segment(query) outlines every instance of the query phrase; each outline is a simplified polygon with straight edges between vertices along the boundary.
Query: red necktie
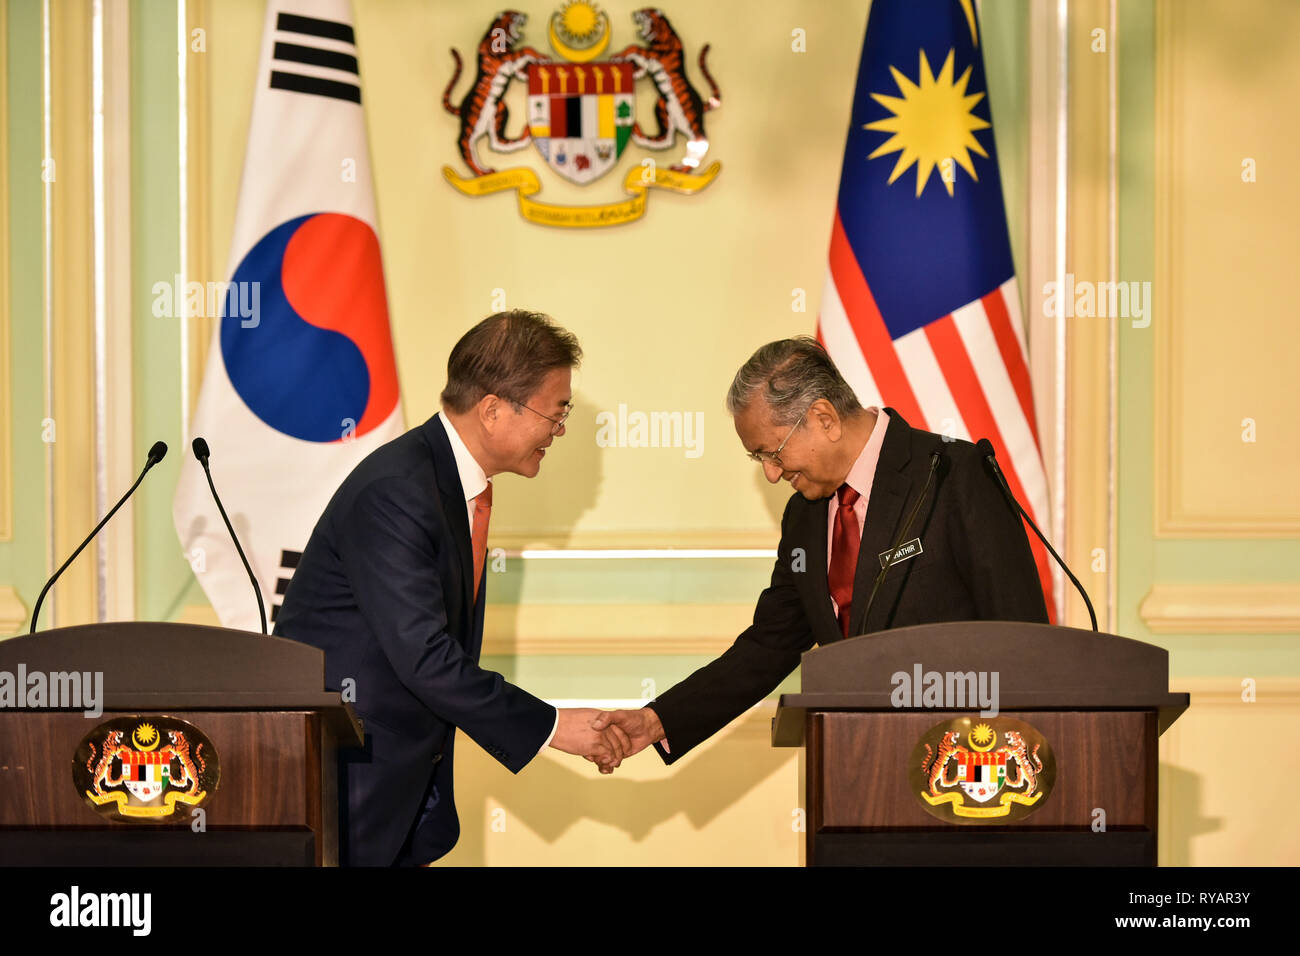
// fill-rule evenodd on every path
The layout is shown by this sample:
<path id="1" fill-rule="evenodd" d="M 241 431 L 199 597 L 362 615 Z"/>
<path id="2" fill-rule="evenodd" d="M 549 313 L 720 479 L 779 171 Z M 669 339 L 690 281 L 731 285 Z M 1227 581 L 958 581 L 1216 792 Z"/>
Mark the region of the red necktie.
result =
<path id="1" fill-rule="evenodd" d="M 474 588 L 473 593 L 476 601 L 482 579 L 485 564 L 488 528 L 492 501 L 492 485 L 489 481 L 484 491 L 474 498 L 475 505 L 472 535 L 472 545 L 474 576 Z"/>
<path id="2" fill-rule="evenodd" d="M 844 638 L 849 636 L 849 623 L 852 601 L 854 580 L 860 545 L 860 532 L 854 511 L 854 504 L 860 497 L 859 493 L 845 483 L 837 490 L 838 506 L 833 526 L 830 564 L 828 576 L 830 594 L 838 606 L 839 621 Z"/>

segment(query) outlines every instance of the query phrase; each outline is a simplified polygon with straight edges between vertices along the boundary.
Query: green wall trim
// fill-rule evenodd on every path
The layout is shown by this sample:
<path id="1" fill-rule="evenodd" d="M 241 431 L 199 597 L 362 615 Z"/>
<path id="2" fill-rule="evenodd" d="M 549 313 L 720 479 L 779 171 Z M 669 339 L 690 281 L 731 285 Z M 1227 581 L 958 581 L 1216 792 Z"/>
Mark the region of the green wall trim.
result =
<path id="1" fill-rule="evenodd" d="M 13 540 L 0 543 L 0 582 L 13 587 L 29 610 L 34 603 L 47 574 L 44 446 L 41 437 L 44 414 L 43 311 L 42 51 L 41 5 L 34 2 L 7 3 L 7 47 L 5 54 L 8 101 L 9 265 L 10 287 L 0 293 L 8 295 L 11 325 L 10 366 L 13 448 Z"/>

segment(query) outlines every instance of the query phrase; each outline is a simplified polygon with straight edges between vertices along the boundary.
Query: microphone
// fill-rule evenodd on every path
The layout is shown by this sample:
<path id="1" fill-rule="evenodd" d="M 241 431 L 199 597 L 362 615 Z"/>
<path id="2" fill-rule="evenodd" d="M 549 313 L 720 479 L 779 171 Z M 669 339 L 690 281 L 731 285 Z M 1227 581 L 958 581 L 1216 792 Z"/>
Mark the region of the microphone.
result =
<path id="1" fill-rule="evenodd" d="M 940 452 L 934 451 L 931 457 L 930 470 L 920 496 L 913 508 L 897 540 L 891 548 L 885 563 L 875 580 L 862 619 L 865 628 L 868 615 L 877 593 L 888 571 L 892 567 L 898 549 L 907 538 L 907 534 L 927 494 L 940 460 Z"/>
<path id="2" fill-rule="evenodd" d="M 256 595 L 263 634 L 267 634 L 267 623 L 264 603 L 260 587 L 254 575 L 216 490 L 209 466 L 209 448 L 203 437 L 195 437 L 192 443 L 193 454 L 204 470 L 213 497 L 250 579 Z"/>
<path id="3" fill-rule="evenodd" d="M 1081 584 L 1020 504 L 1011 491 L 996 460 L 994 448 L 986 437 L 977 442 L 977 448 L 992 471 L 1005 497 L 1026 520 L 1082 596 L 1090 616 L 1093 632 L 1099 631 L 1093 606 L 1086 591 Z"/>
<path id="4" fill-rule="evenodd" d="M 32 615 L 29 634 L 34 634 L 41 607 L 46 595 L 55 582 L 134 492 L 150 469 L 164 458 L 167 452 L 167 444 L 158 440 L 150 449 L 145 466 L 133 484 L 117 503 L 100 521 L 76 550 L 47 582 L 40 593 Z"/>

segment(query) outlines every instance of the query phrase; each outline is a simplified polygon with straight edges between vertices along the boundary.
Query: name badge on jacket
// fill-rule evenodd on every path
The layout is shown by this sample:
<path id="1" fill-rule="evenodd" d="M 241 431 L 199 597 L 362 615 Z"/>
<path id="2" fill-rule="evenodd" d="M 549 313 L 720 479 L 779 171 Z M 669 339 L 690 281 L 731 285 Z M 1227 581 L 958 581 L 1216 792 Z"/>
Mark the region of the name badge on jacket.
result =
<path id="1" fill-rule="evenodd" d="M 893 553 L 893 558 L 891 564 L 897 564 L 912 558 L 919 554 L 924 553 L 919 537 L 902 544 Z M 879 553 L 878 557 L 882 568 L 884 568 L 891 552 L 887 550 Z"/>

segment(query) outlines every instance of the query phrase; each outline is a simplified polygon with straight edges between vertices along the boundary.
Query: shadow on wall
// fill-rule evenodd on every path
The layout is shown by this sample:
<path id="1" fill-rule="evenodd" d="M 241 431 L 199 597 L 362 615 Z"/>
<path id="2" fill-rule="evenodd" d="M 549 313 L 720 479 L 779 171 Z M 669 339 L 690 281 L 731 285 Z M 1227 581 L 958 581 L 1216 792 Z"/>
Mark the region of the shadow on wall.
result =
<path id="1" fill-rule="evenodd" d="M 210 604 L 201 583 L 201 576 L 209 558 L 202 545 L 195 545 L 188 551 L 182 550 L 179 538 L 175 542 L 179 558 L 189 566 L 191 574 L 183 577 L 177 590 L 165 598 L 166 602 L 152 619 L 175 622 L 193 604 L 197 595 L 199 608 L 209 608 Z M 219 548 L 221 559 L 238 561 L 237 553 L 225 525 L 200 514 L 193 517 L 187 529 L 187 541 L 203 541 L 208 534 L 215 535 L 215 547 Z M 248 515 L 236 510 L 228 515 L 242 546 L 247 548 L 252 536 L 252 528 Z M 260 581 L 275 584 L 280 568 L 271 568 L 269 576 L 256 562 L 256 555 L 245 552 Z M 255 594 L 250 583 L 247 589 L 247 605 L 253 621 L 252 630 L 260 630 Z M 283 598 L 275 593 L 265 594 L 268 631 L 274 626 L 272 610 Z M 210 523 L 215 530 L 209 531 Z"/>
<path id="2" fill-rule="evenodd" d="M 198 591 L 204 603 L 207 603 L 206 595 L 198 581 L 198 574 L 196 567 L 204 566 L 197 555 L 181 550 L 179 538 L 175 544 L 182 559 L 189 563 L 192 573 L 191 577 L 184 577 L 179 587 L 166 601 L 158 616 L 159 620 L 173 621 L 177 619 L 185 609 L 193 586 L 198 584 Z M 188 526 L 186 540 L 193 541 L 201 540 L 208 530 L 208 519 L 202 515 L 195 515 Z M 240 522 L 241 515 L 236 514 L 232 520 L 238 535 L 248 535 L 247 521 Z M 250 602 L 256 602 L 250 586 L 249 598 Z"/>
<path id="3" fill-rule="evenodd" d="M 548 449 L 537 476 L 529 480 L 509 473 L 493 478 L 499 497 L 494 498 L 490 539 L 506 534 L 513 538 L 522 534 L 566 545 L 583 514 L 594 506 L 599 496 L 603 476 L 602 451 L 594 441 L 597 408 L 592 402 L 580 396 L 575 396 L 574 405 L 563 436 L 557 437 Z"/>
<path id="4" fill-rule="evenodd" d="M 494 516 L 489 532 L 489 572 L 507 567 L 511 573 L 489 576 L 487 601 L 499 610 L 509 608 L 508 624 L 502 619 L 503 631 L 513 639 L 519 636 L 519 608 L 529 563 L 519 558 L 509 558 L 501 565 L 493 555 L 503 534 L 515 538 L 521 529 L 559 547 L 566 547 L 581 516 L 593 507 L 599 496 L 603 473 L 601 450 L 590 437 L 594 434 L 597 408 L 589 401 L 576 396 L 565 436 L 554 441 L 536 478 L 527 479 L 514 475 L 497 476 L 493 480 L 498 489 L 494 496 Z M 501 524 L 495 524 L 498 506 L 507 511 Z"/>
<path id="5" fill-rule="evenodd" d="M 694 832 L 706 828 L 757 787 L 798 759 L 797 748 L 772 749 L 744 718 L 670 768 L 663 768 L 659 756 L 648 750 L 632 758 L 611 776 L 601 776 L 586 760 L 552 752 L 531 762 L 519 775 L 509 775 L 462 734 L 456 745 L 457 804 L 461 819 L 461 840 L 446 861 L 449 865 L 472 866 L 488 865 L 488 841 L 503 835 L 493 831 L 493 821 L 504 813 L 507 836 L 511 827 L 524 826 L 549 846 L 557 844 L 576 826 L 589 820 L 614 828 L 633 843 L 642 844 L 656 827 L 683 813 Z M 563 847 L 556 850 L 555 864 L 620 865 L 616 837 L 609 848 L 576 861 Z M 666 775 L 660 779 L 634 779 L 627 770 L 641 761 L 650 761 Z M 680 848 L 665 841 L 663 863 L 670 863 Z M 503 860 L 497 853 L 496 864 L 534 863 L 545 865 L 547 860 Z M 680 862 L 723 865 L 731 861 L 688 859 Z"/>
<path id="6" fill-rule="evenodd" d="M 1160 801 L 1170 808 L 1167 823 L 1160 828 L 1158 866 L 1193 866 L 1192 843 L 1196 837 L 1225 829 L 1225 819 L 1221 817 L 1207 817 L 1202 815 L 1204 800 L 1203 785 L 1200 775 L 1184 768 L 1161 762 L 1159 770 L 1161 777 Z M 1241 865 L 1251 865 L 1252 861 L 1242 860 Z"/>

